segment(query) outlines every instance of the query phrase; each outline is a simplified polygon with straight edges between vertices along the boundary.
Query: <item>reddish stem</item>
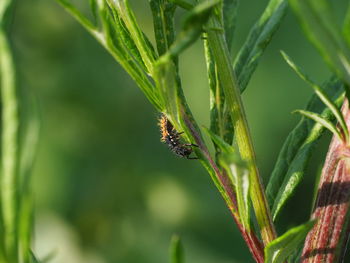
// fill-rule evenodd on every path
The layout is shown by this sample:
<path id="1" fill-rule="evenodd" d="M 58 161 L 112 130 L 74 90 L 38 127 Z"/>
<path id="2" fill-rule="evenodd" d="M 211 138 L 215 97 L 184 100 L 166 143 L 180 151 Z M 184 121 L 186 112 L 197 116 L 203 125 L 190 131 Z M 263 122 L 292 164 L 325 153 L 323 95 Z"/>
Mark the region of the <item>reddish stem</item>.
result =
<path id="1" fill-rule="evenodd" d="M 183 118 L 186 125 L 189 129 L 195 141 L 202 153 L 209 162 L 214 171 L 216 176 L 224 190 L 225 193 L 229 200 L 224 199 L 225 202 L 231 213 L 236 224 L 254 259 L 258 263 L 264 263 L 264 250 L 262 244 L 253 231 L 248 231 L 244 229 L 239 217 L 236 196 L 231 180 L 229 179 L 227 175 L 220 171 L 213 159 L 211 157 L 208 150 L 202 140 L 200 136 L 191 122 L 188 118 L 186 114 L 183 114 Z"/>
<path id="2" fill-rule="evenodd" d="M 314 227 L 307 236 L 304 247 L 301 260 L 302 263 L 325 263 L 338 262 L 340 259 L 348 238 L 348 219 L 349 209 L 350 187 L 350 161 L 349 157 L 350 147 L 348 144 L 334 136 L 330 145 L 322 172 L 319 184 L 316 205 L 311 218 L 318 220 Z M 342 111 L 348 127 L 350 127 L 350 112 L 347 101 L 345 100 Z"/>

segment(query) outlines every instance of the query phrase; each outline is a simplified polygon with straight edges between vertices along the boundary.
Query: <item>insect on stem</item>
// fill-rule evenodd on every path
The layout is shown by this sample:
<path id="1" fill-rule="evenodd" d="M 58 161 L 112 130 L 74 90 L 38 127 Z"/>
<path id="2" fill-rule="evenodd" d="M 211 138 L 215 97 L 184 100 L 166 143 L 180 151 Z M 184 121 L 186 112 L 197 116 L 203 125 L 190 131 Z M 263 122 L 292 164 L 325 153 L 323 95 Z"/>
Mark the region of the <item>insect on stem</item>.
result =
<path id="1" fill-rule="evenodd" d="M 190 157 L 190 156 L 193 151 L 192 147 L 198 147 L 198 145 L 194 144 L 182 143 L 179 136 L 185 132 L 179 132 L 175 129 L 173 125 L 168 119 L 165 114 L 162 114 L 159 120 L 159 124 L 161 133 L 161 141 L 165 143 L 173 153 L 180 157 L 185 158 L 191 160 L 195 160 L 199 158 L 195 157 Z"/>

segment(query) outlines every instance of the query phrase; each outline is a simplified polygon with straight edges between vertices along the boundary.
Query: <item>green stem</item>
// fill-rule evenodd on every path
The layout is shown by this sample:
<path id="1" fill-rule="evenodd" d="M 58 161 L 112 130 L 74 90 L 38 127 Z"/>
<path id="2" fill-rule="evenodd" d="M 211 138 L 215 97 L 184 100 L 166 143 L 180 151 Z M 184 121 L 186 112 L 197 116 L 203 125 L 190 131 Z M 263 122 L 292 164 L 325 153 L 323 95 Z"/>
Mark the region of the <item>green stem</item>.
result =
<path id="1" fill-rule="evenodd" d="M 271 215 L 268 206 L 262 184 L 257 167 L 255 154 L 241 98 L 239 89 L 230 60 L 229 53 L 225 39 L 224 33 L 219 30 L 210 30 L 210 28 L 219 28 L 223 26 L 221 24 L 214 15 L 209 21 L 208 26 L 208 38 L 212 52 L 218 68 L 219 76 L 224 92 L 230 111 L 235 133 L 235 137 L 242 159 L 246 161 L 249 167 L 251 188 L 250 195 L 261 233 L 262 238 L 265 245 L 272 241 L 276 236 L 275 230 L 271 219 Z"/>
<path id="2" fill-rule="evenodd" d="M 17 246 L 18 234 L 18 229 L 17 225 L 18 219 L 18 196 L 17 192 L 18 180 L 17 166 L 18 160 L 18 109 L 16 92 L 14 67 L 9 46 L 4 30 L 0 27 L 0 67 L 1 85 L 2 107 L 2 163 L 1 186 L 1 195 L 4 230 L 4 242 L 7 256 L 11 262 L 18 262 Z"/>

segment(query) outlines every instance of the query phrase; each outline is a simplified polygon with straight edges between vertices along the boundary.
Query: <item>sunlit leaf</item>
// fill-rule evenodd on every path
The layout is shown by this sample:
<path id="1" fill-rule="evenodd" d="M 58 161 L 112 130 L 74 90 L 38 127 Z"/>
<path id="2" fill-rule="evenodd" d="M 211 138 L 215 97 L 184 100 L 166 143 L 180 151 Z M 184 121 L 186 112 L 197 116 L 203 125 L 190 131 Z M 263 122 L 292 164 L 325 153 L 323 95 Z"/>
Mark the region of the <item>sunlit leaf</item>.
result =
<path id="1" fill-rule="evenodd" d="M 346 138 L 345 138 L 347 142 L 348 140 L 348 129 L 345 121 L 343 115 L 339 109 L 335 104 L 323 90 L 316 84 L 307 77 L 305 73 L 302 72 L 301 68 L 296 65 L 286 53 L 282 52 L 282 55 L 286 61 L 297 74 L 312 87 L 315 93 L 320 99 L 332 112 L 336 118 L 340 125 L 342 129 L 342 134 L 344 134 Z"/>
<path id="2" fill-rule="evenodd" d="M 289 134 L 280 152 L 275 166 L 266 189 L 266 194 L 271 207 L 279 207 L 278 211 L 274 209 L 273 216 L 274 220 L 294 191 L 296 187 L 300 182 L 304 174 L 306 168 L 315 146 L 325 129 L 322 125 L 306 118 L 302 118 L 300 122 L 296 126 Z M 328 120 L 334 120 L 334 117 L 330 110 L 322 103 L 318 97 L 314 94 L 307 105 L 306 110 L 319 113 L 324 118 Z M 343 86 L 341 82 L 337 80 L 332 79 L 326 83 L 324 90 L 331 94 L 333 99 L 338 106 L 343 102 Z M 285 192 L 288 187 L 288 190 L 285 194 Z"/>
<path id="3" fill-rule="evenodd" d="M 310 221 L 300 226 L 295 227 L 287 231 L 286 233 L 274 240 L 266 246 L 264 250 L 265 254 L 265 263 L 281 263 L 285 262 L 290 255 L 303 243 L 309 231 L 311 230 L 315 223 L 315 221 Z"/>
<path id="4" fill-rule="evenodd" d="M 295 112 L 302 114 L 304 116 L 313 120 L 329 130 L 330 131 L 341 140 L 341 134 L 334 124 L 321 116 L 318 114 L 312 112 L 301 110 L 296 110 Z"/>

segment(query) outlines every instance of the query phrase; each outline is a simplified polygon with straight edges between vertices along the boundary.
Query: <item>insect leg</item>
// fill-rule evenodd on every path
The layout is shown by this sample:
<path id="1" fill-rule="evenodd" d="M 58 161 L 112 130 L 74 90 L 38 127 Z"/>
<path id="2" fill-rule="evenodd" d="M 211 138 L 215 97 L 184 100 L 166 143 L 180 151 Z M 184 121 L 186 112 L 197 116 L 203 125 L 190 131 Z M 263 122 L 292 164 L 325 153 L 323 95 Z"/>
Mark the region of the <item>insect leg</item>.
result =
<path id="1" fill-rule="evenodd" d="M 188 146 L 199 147 L 198 145 L 194 144 L 184 144 L 184 146 Z"/>

